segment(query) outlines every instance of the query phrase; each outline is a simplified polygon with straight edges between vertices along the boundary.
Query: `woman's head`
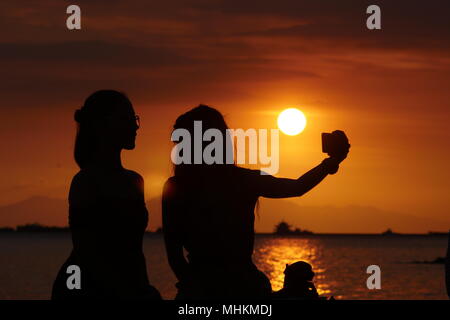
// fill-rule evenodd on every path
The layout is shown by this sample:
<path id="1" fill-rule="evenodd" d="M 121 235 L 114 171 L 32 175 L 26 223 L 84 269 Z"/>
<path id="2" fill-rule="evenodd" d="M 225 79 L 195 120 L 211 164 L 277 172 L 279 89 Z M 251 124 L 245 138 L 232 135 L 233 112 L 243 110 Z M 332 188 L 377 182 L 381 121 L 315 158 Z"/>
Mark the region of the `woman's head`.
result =
<path id="1" fill-rule="evenodd" d="M 222 140 L 222 146 L 221 164 L 227 164 L 227 153 L 233 152 L 226 147 L 230 146 L 230 140 L 227 144 L 227 139 L 230 139 L 227 130 L 229 129 L 222 114 L 217 110 L 206 105 L 201 104 L 178 117 L 174 125 L 174 130 L 181 129 L 187 130 L 191 138 L 190 159 L 189 163 L 175 164 L 175 175 L 179 175 L 185 173 L 190 173 L 197 172 L 207 167 L 218 167 L 205 164 L 203 157 L 205 148 L 205 147 L 212 142 L 202 142 L 202 148 L 198 149 L 195 149 L 195 138 L 199 139 L 203 141 L 203 134 L 209 129 L 215 129 L 221 132 Z M 195 164 L 195 152 L 201 152 L 201 155 L 196 156 L 202 158 L 201 164 Z M 196 137 L 199 133 L 195 131 L 195 122 L 201 125 L 201 137 Z M 214 150 L 212 156 L 216 156 Z M 216 140 L 213 137 L 212 140 Z"/>
<path id="2" fill-rule="evenodd" d="M 202 128 L 205 132 L 207 129 L 214 128 L 219 130 L 224 133 L 225 133 L 228 127 L 223 116 L 217 109 L 210 107 L 206 105 L 200 104 L 200 105 L 179 116 L 176 121 L 174 125 L 174 129 L 186 129 L 193 134 L 194 126 L 194 121 L 202 121 Z"/>
<path id="3" fill-rule="evenodd" d="M 85 101 L 83 106 L 79 109 L 75 111 L 75 120 L 78 125 L 77 134 L 75 144 L 75 159 L 80 168 L 86 167 L 92 159 L 94 152 L 100 148 L 115 149 L 134 149 L 135 143 L 136 132 L 139 127 L 138 122 L 138 118 L 135 114 L 132 104 L 125 94 L 114 90 L 99 90 L 90 95 Z"/>

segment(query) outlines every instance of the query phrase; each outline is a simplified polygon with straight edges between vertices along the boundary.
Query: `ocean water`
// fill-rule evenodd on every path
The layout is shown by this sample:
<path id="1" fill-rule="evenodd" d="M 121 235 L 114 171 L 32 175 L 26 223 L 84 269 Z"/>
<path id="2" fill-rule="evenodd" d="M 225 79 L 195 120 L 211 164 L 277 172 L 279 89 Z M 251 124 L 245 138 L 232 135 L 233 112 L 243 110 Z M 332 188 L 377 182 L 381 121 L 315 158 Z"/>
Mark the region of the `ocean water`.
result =
<path id="1" fill-rule="evenodd" d="M 444 264 L 416 264 L 411 261 L 433 260 L 437 257 L 442 257 L 446 254 L 447 237 L 404 236 L 400 237 L 364 236 L 328 236 L 302 237 L 276 237 L 268 235 L 256 236 L 254 259 L 255 263 L 270 279 L 274 290 L 281 289 L 284 277 L 283 272 L 286 264 L 301 260 L 307 261 L 312 265 L 316 275 L 314 281 L 320 294 L 327 296 L 333 296 L 338 299 L 447 299 L 445 284 Z M 49 299 L 53 280 L 58 270 L 71 250 L 70 234 L 40 233 L 33 234 L 19 233 L 9 234 L 4 232 L 0 237 L 0 299 Z M 164 298 L 171 299 L 175 296 L 175 278 L 168 265 L 161 235 L 146 235 L 144 242 L 144 251 L 151 283 L 159 290 Z M 369 276 L 366 272 L 368 265 L 378 265 L 381 269 L 381 290 L 369 290 L 366 285 L 366 281 Z"/>

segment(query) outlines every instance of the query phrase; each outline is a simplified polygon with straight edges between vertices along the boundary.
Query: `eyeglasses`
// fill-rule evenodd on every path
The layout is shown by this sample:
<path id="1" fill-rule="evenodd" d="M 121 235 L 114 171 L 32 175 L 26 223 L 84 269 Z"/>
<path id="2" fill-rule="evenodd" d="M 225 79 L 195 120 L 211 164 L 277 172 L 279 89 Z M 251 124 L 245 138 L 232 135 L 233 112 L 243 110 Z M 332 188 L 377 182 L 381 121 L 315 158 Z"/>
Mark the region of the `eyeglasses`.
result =
<path id="1" fill-rule="evenodd" d="M 140 117 L 137 115 L 133 116 L 135 117 L 136 124 L 139 129 L 140 127 Z"/>

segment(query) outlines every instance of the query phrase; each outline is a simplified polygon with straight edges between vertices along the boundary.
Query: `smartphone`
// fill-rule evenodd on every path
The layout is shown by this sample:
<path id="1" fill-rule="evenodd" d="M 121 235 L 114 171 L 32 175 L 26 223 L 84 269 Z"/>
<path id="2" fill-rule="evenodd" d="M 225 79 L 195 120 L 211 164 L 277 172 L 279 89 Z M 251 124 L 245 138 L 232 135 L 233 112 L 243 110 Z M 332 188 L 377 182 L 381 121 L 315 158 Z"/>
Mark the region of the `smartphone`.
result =
<path id="1" fill-rule="evenodd" d="M 323 133 L 321 134 L 322 138 L 322 152 L 325 153 L 333 153 L 333 151 L 336 147 L 336 144 L 334 140 L 334 136 L 330 133 Z"/>
<path id="2" fill-rule="evenodd" d="M 339 135 L 334 134 L 330 133 L 322 133 L 322 152 L 329 154 L 329 155 L 333 154 L 337 154 L 340 152 L 342 152 L 343 148 L 347 147 L 349 148 L 350 146 L 347 139 L 345 139 Z"/>

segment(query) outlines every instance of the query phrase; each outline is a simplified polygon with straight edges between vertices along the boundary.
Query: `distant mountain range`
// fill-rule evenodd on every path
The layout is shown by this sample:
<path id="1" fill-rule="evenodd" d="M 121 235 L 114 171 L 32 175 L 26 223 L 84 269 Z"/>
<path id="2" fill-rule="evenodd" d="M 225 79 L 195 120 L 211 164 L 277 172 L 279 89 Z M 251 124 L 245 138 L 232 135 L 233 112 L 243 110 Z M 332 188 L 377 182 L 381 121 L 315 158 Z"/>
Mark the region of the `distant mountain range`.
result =
<path id="1" fill-rule="evenodd" d="M 37 223 L 48 226 L 58 226 L 60 227 L 67 226 L 68 222 L 68 203 L 66 199 L 51 198 L 42 196 L 35 196 L 6 206 L 0 206 L 0 227 L 16 227 L 17 225 L 21 225 L 33 223 Z M 150 224 L 151 229 L 155 229 L 161 225 L 161 208 L 160 199 L 154 198 L 146 203 L 150 213 Z"/>
<path id="2" fill-rule="evenodd" d="M 66 200 L 62 199 L 51 198 L 40 196 L 35 196 L 16 203 L 4 206 L 0 206 L 0 226 L 5 227 L 12 227 L 29 223 L 38 223 L 43 225 L 64 226 L 68 225 L 68 205 Z"/>
<path id="3" fill-rule="evenodd" d="M 275 226 L 280 220 L 284 220 L 295 227 L 306 229 L 321 233 L 380 233 L 389 228 L 395 232 L 408 233 L 426 233 L 429 231 L 438 231 L 447 232 L 450 228 L 450 220 L 443 221 L 431 218 L 411 215 L 403 213 L 386 211 L 370 206 L 347 206 L 343 207 L 325 206 L 302 206 L 298 205 L 291 200 L 267 199 L 260 200 L 259 217 L 256 218 L 256 228 L 261 231 L 270 232 L 274 229 L 266 229 L 265 226 Z"/>
<path id="4" fill-rule="evenodd" d="M 425 233 L 429 231 L 440 231 L 447 232 L 450 228 L 450 221 L 440 221 L 435 219 L 410 215 L 401 213 L 384 211 L 374 207 L 358 206 L 335 207 L 331 206 L 301 206 L 290 200 L 268 199 L 260 199 L 256 217 L 256 231 L 261 232 L 272 232 L 275 225 L 283 220 L 296 227 L 310 230 L 316 233 L 380 233 L 389 228 L 396 232 L 409 233 Z M 29 223 L 37 223 L 50 226 L 66 226 L 68 219 L 68 205 L 66 200 L 37 196 L 16 203 L 0 207 L 0 227 L 13 227 Z M 150 213 L 149 229 L 154 230 L 161 226 L 161 209 L 160 198 L 153 198 L 146 202 Z"/>

